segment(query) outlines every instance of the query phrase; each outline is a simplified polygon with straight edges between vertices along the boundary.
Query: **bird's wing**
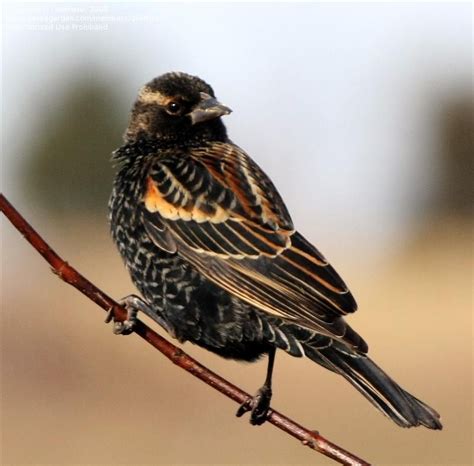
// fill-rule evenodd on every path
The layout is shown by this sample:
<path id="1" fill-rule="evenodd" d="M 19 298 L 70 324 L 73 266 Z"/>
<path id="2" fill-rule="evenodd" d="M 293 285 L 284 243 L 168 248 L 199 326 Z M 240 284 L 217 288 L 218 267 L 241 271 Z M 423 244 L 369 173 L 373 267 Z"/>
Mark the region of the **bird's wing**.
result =
<path id="1" fill-rule="evenodd" d="M 324 333 L 344 339 L 346 327 L 340 316 L 356 310 L 356 303 L 343 281 L 319 251 L 294 230 L 290 216 L 278 192 L 263 171 L 238 147 L 230 143 L 213 143 L 204 147 L 192 149 L 181 157 L 171 157 L 157 161 L 150 170 L 143 199 L 143 220 L 148 233 L 157 245 L 168 252 L 176 252 L 193 265 L 210 280 L 246 302 L 267 313 Z"/>

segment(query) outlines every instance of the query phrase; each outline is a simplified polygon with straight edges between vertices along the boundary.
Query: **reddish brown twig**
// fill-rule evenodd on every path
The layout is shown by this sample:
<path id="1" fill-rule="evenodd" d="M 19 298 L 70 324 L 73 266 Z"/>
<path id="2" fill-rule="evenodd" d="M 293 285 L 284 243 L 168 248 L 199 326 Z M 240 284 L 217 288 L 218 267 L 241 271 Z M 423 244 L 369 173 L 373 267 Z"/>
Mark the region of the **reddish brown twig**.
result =
<path id="1" fill-rule="evenodd" d="M 4 195 L 0 193 L 0 209 L 15 227 L 25 238 L 45 259 L 52 267 L 53 271 L 64 281 L 72 285 L 97 304 L 107 311 L 113 308 L 116 320 L 125 320 L 127 311 L 84 277 L 59 256 L 49 246 L 9 202 Z M 161 352 L 174 363 L 238 403 L 244 403 L 251 396 L 208 369 L 156 333 L 146 325 L 139 321 L 134 329 L 136 333 Z M 305 445 L 342 464 L 356 466 L 365 466 L 369 463 L 344 450 L 326 439 L 314 431 L 308 430 L 277 411 L 270 410 L 268 422 L 301 441 Z"/>

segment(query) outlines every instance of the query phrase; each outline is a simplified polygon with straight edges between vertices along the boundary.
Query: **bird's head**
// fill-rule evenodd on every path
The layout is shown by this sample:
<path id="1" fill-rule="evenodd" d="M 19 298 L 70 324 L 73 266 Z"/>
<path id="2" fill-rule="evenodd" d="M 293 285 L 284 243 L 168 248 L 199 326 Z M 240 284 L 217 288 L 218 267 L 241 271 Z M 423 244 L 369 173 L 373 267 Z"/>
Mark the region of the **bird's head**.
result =
<path id="1" fill-rule="evenodd" d="M 197 137 L 201 135 L 225 135 L 225 127 L 219 118 L 232 112 L 229 108 L 217 101 L 212 88 L 200 78 L 179 72 L 171 72 L 154 79 L 141 88 L 133 108 L 129 125 L 125 134 L 126 140 L 135 140 L 139 138 L 182 139 L 188 137 Z"/>

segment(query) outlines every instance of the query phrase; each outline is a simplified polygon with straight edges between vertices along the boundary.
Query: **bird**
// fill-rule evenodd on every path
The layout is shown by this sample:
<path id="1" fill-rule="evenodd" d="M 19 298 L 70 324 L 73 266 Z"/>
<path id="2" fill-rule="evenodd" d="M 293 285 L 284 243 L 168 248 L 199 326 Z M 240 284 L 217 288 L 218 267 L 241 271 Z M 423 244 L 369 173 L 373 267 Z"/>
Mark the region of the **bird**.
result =
<path id="1" fill-rule="evenodd" d="M 345 316 L 357 310 L 357 304 L 347 285 L 318 249 L 295 229 L 287 207 L 271 180 L 250 156 L 230 139 L 222 119 L 232 110 L 217 100 L 213 88 L 199 77 L 180 72 L 169 72 L 151 80 L 140 89 L 132 110 L 122 146 L 111 154 L 116 172 L 109 204 L 109 219 L 112 238 L 140 295 L 131 294 L 120 301 L 128 312 L 125 322 L 114 321 L 113 333 L 126 335 L 133 332 L 139 311 L 150 317 L 180 342 L 190 342 L 228 359 L 253 362 L 266 356 L 268 360 L 265 381 L 256 394 L 241 405 L 236 413 L 239 417 L 250 411 L 250 424 L 261 425 L 268 419 L 272 395 L 272 380 L 276 351 L 281 350 L 295 357 L 305 357 L 344 378 L 381 412 L 401 427 L 423 426 L 430 429 L 441 429 L 440 415 L 432 408 L 403 389 L 369 358 L 367 342 L 345 321 Z"/>

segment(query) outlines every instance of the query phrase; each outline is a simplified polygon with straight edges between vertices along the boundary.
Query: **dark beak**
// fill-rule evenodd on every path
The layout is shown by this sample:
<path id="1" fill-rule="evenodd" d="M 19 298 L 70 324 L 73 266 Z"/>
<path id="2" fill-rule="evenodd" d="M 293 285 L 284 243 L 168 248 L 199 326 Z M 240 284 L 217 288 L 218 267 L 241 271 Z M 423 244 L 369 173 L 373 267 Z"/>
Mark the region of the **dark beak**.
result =
<path id="1" fill-rule="evenodd" d="M 225 115 L 229 115 L 232 111 L 231 109 L 217 101 L 218 100 L 205 93 L 201 92 L 201 100 L 194 108 L 189 114 L 191 121 L 193 125 L 199 123 Z"/>

